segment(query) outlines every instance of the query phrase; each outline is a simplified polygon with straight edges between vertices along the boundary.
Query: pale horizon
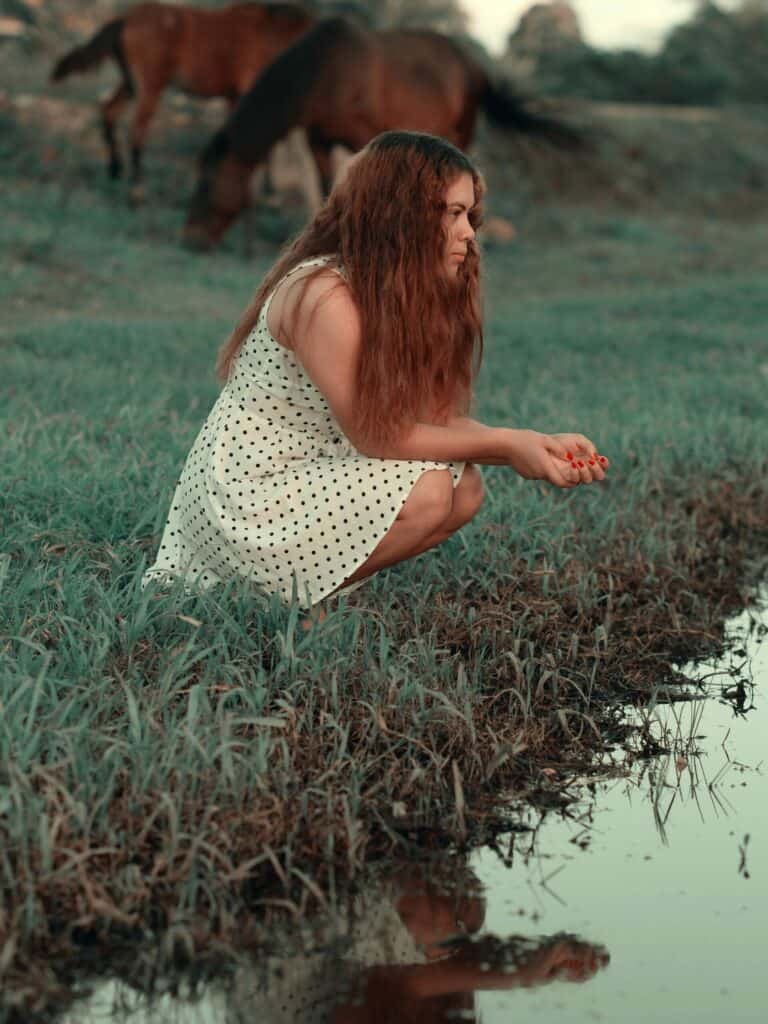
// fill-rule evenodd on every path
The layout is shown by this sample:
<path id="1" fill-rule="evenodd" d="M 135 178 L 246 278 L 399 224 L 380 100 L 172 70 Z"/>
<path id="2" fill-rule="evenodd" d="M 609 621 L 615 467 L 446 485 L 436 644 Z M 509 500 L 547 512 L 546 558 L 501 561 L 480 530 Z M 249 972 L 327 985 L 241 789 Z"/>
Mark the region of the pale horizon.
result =
<path id="1" fill-rule="evenodd" d="M 623 3 L 612 0 L 569 0 L 578 17 L 585 41 L 595 48 L 656 50 L 661 44 L 665 36 L 672 28 L 688 19 L 697 5 L 695 0 L 633 0 Z M 469 31 L 496 57 L 505 51 L 508 35 L 516 28 L 521 15 L 533 5 L 533 0 L 463 0 L 462 5 L 470 19 Z M 738 0 L 719 0 L 719 6 L 726 8 L 737 6 Z"/>

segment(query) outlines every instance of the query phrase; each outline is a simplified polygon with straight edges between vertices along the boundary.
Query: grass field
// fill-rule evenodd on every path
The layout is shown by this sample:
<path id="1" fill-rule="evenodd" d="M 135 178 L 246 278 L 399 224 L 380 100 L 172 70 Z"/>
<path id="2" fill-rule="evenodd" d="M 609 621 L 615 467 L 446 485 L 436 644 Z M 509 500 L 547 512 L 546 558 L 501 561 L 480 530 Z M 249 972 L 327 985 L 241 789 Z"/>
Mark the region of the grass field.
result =
<path id="1" fill-rule="evenodd" d="M 6 255 L 2 278 L 0 541 L 0 936 L 14 940 L 0 967 L 19 993 L 47 957 L 64 956 L 85 936 L 100 942 L 173 926 L 188 930 L 194 949 L 236 936 L 241 915 L 263 896 L 278 896 L 304 909 L 367 863 L 402 846 L 479 841 L 499 826 L 493 800 L 503 790 L 546 801 L 567 772 L 587 770 L 603 746 L 623 737 L 622 701 L 660 695 L 678 680 L 674 665 L 719 643 L 724 617 L 746 600 L 768 551 L 768 338 L 768 223 L 739 180 L 714 203 L 717 166 L 706 183 L 678 196 L 545 199 L 507 168 L 490 160 L 491 212 L 515 215 L 518 239 L 486 253 L 487 313 L 486 357 L 478 388 L 477 416 L 491 423 L 586 432 L 613 461 L 607 485 L 565 493 L 486 468 L 487 498 L 479 517 L 441 549 L 380 576 L 333 610 L 323 627 L 305 636 L 293 611 L 237 585 L 196 598 L 139 591 L 141 572 L 153 554 L 183 459 L 217 393 L 212 367 L 217 349 L 277 250 L 263 240 L 245 261 L 237 230 L 216 255 L 194 256 L 178 246 L 184 194 L 175 199 L 171 171 L 155 173 L 156 197 L 144 209 L 130 211 L 86 152 L 64 149 L 43 165 L 41 143 L 10 118 L 0 244 Z M 745 148 L 735 141 L 727 153 L 748 172 L 767 140 L 759 125 Z"/>

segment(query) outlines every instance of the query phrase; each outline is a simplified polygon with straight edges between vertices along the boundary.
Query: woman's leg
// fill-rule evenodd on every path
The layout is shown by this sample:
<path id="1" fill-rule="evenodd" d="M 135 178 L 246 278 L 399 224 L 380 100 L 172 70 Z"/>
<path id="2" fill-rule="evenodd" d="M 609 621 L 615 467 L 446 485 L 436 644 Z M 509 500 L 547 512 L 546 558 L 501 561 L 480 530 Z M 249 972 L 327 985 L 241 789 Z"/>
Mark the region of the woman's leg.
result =
<path id="1" fill-rule="evenodd" d="M 458 484 L 454 489 L 449 470 L 435 470 L 424 473 L 414 486 L 394 524 L 370 556 L 341 586 L 365 578 L 382 569 L 420 554 L 442 542 L 473 517 L 479 509 L 483 499 L 483 487 L 481 473 L 473 464 L 467 463 Z"/>
<path id="2" fill-rule="evenodd" d="M 351 575 L 337 589 L 372 575 L 382 569 L 420 554 L 442 542 L 474 516 L 480 508 L 483 497 L 483 478 L 476 466 L 468 462 L 455 489 L 448 470 L 432 470 L 424 473 L 414 486 L 393 525 L 368 559 Z M 312 608 L 301 624 L 306 629 L 325 618 L 325 609 L 319 604 Z"/>
<path id="3" fill-rule="evenodd" d="M 412 489 L 393 524 L 366 561 L 345 580 L 342 586 L 367 577 L 382 569 L 411 557 L 412 553 L 422 546 L 425 539 L 436 532 L 449 516 L 452 508 L 452 496 L 453 486 L 449 470 L 431 470 L 422 474 Z"/>
<path id="4" fill-rule="evenodd" d="M 408 557 L 414 557 L 443 542 L 475 516 L 481 507 L 484 495 L 483 476 L 474 464 L 466 463 L 464 471 L 453 493 L 453 501 L 451 513 L 435 532 L 426 538 L 421 545 Z"/>

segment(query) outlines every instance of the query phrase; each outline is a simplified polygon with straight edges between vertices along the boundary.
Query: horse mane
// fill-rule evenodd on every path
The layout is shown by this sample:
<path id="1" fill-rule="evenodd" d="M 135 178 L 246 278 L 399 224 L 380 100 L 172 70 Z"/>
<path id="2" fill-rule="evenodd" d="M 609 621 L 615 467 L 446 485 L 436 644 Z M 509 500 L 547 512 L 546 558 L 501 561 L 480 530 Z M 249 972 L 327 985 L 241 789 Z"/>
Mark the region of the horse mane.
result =
<path id="1" fill-rule="evenodd" d="M 270 20 L 275 21 L 282 21 L 290 23 L 298 21 L 304 21 L 312 16 L 312 11 L 302 5 L 290 2 L 282 2 L 282 0 L 271 0 L 271 2 L 261 3 L 257 5 L 262 7 Z M 254 6 L 253 3 L 245 3 L 239 6 L 247 7 Z"/>
<path id="2" fill-rule="evenodd" d="M 222 129 L 228 139 L 231 152 L 243 162 L 253 164 L 261 162 L 275 143 L 301 122 L 310 96 L 312 82 L 325 66 L 340 59 L 339 51 L 353 41 L 367 38 L 367 34 L 341 16 L 319 20 L 310 30 L 275 59 L 256 80 L 242 98 Z"/>

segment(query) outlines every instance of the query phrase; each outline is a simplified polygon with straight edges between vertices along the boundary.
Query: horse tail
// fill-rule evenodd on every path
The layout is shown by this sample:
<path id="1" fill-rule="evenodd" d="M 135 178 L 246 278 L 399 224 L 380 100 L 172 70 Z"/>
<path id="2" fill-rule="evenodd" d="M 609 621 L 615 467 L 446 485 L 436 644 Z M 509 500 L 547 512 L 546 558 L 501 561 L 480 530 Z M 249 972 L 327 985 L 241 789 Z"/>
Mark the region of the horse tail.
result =
<path id="1" fill-rule="evenodd" d="M 555 146 L 566 149 L 588 149 L 589 142 L 585 131 L 574 126 L 559 118 L 530 110 L 524 101 L 514 93 L 510 85 L 502 80 L 496 80 L 488 74 L 484 74 L 484 82 L 480 98 L 480 105 L 490 120 L 499 127 L 541 137 Z"/>
<path id="2" fill-rule="evenodd" d="M 51 81 L 58 81 L 73 73 L 86 71 L 98 65 L 108 57 L 114 58 L 124 71 L 125 63 L 122 47 L 122 31 L 125 19 L 121 17 L 108 22 L 86 43 L 71 50 L 56 63 L 51 73 Z"/>

